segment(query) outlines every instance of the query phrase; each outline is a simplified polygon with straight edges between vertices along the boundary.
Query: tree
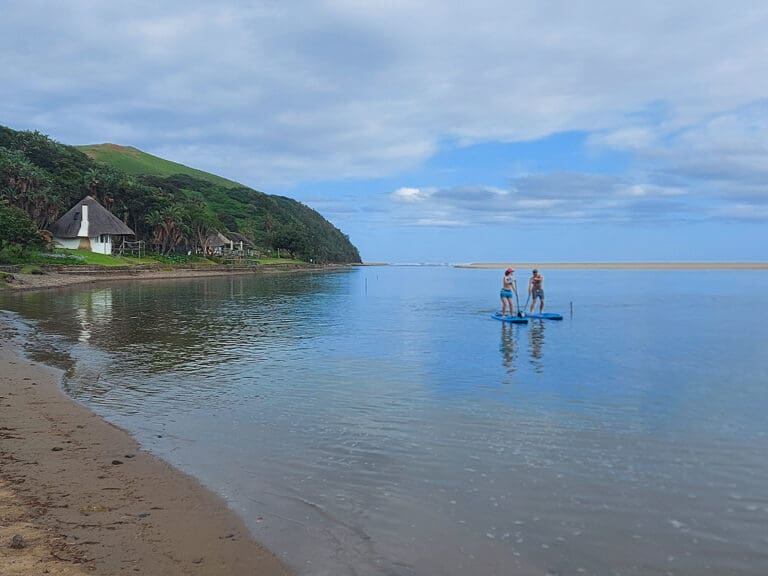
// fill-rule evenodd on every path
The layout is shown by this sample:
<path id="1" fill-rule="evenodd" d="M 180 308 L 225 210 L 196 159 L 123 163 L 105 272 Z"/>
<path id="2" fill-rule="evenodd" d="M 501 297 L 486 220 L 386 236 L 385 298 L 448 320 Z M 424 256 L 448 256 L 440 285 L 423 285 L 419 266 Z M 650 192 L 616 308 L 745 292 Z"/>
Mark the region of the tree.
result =
<path id="1" fill-rule="evenodd" d="M 311 251 L 311 242 L 308 233 L 304 228 L 297 224 L 293 223 L 275 227 L 270 239 L 273 248 L 287 251 L 290 257 L 295 257 L 303 256 L 308 259 Z"/>
<path id="2" fill-rule="evenodd" d="M 348 238 L 317 212 L 290 198 L 266 194 L 244 186 L 234 186 L 187 174 L 159 175 L 163 172 L 130 176 L 121 169 L 119 159 L 96 162 L 74 147 L 61 144 L 38 132 L 20 132 L 0 125 L 0 200 L 26 211 L 40 230 L 44 230 L 86 194 L 94 196 L 101 204 L 131 227 L 139 238 L 156 244 L 158 250 L 169 253 L 185 245 L 191 248 L 204 242 L 213 230 L 239 233 L 263 250 L 270 247 L 316 262 L 360 262 L 359 254 Z"/>
<path id="3" fill-rule="evenodd" d="M 153 234 L 152 243 L 157 247 L 161 254 L 169 254 L 185 239 L 183 218 L 185 216 L 183 208 L 177 205 L 170 205 L 160 210 L 154 210 L 148 214 L 146 220 L 153 228 Z"/>
<path id="4" fill-rule="evenodd" d="M 39 231 L 28 214 L 24 210 L 11 206 L 0 204 L 0 251 L 9 248 L 15 249 L 21 253 L 30 249 L 41 249 L 45 247 L 45 242 Z"/>
<path id="5" fill-rule="evenodd" d="M 113 211 L 116 200 L 124 180 L 125 176 L 114 169 L 106 166 L 100 166 L 90 169 L 84 176 L 84 185 L 90 195 L 102 204 L 108 211 Z"/>
<path id="6" fill-rule="evenodd" d="M 0 147 L 0 198 L 4 198 L 28 213 L 39 227 L 45 227 L 49 224 L 50 204 L 49 197 L 51 178 L 47 172 L 30 161 L 22 152 Z"/>
<path id="7" fill-rule="evenodd" d="M 214 232 L 218 224 L 216 219 L 212 212 L 201 199 L 196 201 L 189 201 L 186 206 L 186 226 L 189 231 L 190 236 L 189 240 L 195 249 L 199 249 L 203 254 L 207 254 L 208 244 L 208 240 L 212 232 Z"/>

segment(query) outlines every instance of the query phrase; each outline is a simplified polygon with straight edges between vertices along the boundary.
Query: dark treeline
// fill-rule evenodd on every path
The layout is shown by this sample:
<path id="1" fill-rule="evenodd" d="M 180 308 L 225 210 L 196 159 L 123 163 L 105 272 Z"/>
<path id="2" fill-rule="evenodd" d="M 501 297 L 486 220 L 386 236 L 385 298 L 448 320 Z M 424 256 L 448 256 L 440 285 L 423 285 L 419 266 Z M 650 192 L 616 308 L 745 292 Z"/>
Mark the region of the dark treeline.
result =
<path id="1" fill-rule="evenodd" d="M 87 195 L 92 196 L 134 230 L 137 238 L 145 241 L 161 254 L 205 250 L 207 239 L 216 232 L 228 235 L 235 233 L 252 242 L 263 255 L 278 250 L 295 258 L 322 263 L 360 263 L 360 255 L 348 237 L 315 211 L 292 199 L 262 193 L 246 187 L 229 188 L 187 175 L 180 174 L 167 177 L 148 175 L 130 175 L 112 167 L 96 162 L 74 147 L 61 144 L 38 132 L 13 130 L 0 125 L 0 202 L 24 210 L 40 230 L 45 230 L 72 206 Z"/>

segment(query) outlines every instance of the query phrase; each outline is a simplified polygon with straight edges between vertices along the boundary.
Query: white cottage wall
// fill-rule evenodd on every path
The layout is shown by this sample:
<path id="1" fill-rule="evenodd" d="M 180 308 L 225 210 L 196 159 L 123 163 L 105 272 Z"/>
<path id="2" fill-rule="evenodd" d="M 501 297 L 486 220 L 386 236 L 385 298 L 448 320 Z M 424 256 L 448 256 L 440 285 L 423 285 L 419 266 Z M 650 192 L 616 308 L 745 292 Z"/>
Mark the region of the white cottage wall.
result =
<path id="1" fill-rule="evenodd" d="M 99 237 L 94 237 L 90 238 L 91 250 L 92 252 L 97 253 L 111 255 L 112 253 L 112 243 L 110 235 L 103 235 Z"/>

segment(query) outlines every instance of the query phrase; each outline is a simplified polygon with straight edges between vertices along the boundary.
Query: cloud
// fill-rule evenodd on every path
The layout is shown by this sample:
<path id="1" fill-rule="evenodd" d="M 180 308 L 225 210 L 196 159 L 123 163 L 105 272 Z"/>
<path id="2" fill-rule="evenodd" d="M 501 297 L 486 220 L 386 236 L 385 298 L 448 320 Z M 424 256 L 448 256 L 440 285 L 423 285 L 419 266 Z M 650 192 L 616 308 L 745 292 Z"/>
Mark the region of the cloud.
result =
<path id="1" fill-rule="evenodd" d="M 413 203 L 422 202 L 426 200 L 430 197 L 431 193 L 429 190 L 424 190 L 417 188 L 401 188 L 392 193 L 393 199 L 409 203 Z"/>
<path id="2" fill-rule="evenodd" d="M 416 188 L 400 188 L 388 196 L 378 197 L 375 202 L 389 212 L 391 218 L 404 225 L 421 226 L 462 227 L 474 225 L 490 225 L 525 221 L 612 222 L 673 219 L 697 213 L 700 218 L 706 217 L 701 208 L 684 201 L 687 191 L 678 188 L 631 183 L 623 177 L 606 175 L 562 172 L 554 173 L 530 174 L 512 179 L 510 189 L 476 186 L 420 189 Z"/>
<path id="3" fill-rule="evenodd" d="M 350 165 L 345 174 L 376 172 L 366 154 L 389 159 L 390 170 L 426 158 L 438 140 L 447 135 L 468 141 L 533 139 L 561 130 L 608 128 L 656 98 L 668 102 L 671 125 L 688 124 L 718 110 L 729 109 L 765 96 L 768 83 L 764 60 L 766 9 L 758 4 L 709 5 L 705 11 L 698 2 L 632 6 L 592 2 L 559 4 L 555 20 L 551 7 L 537 2 L 483 2 L 481 6 L 428 2 L 356 3 L 327 1 L 298 7 L 272 2 L 130 2 L 117 5 L 75 0 L 63 3 L 6 1 L 1 30 L 5 77 L 28 89 L 33 100 L 68 113 L 85 113 L 93 103 L 111 101 L 115 106 L 98 112 L 106 127 L 121 123 L 114 118 L 152 108 L 168 115 L 163 123 L 141 125 L 143 143 L 156 141 L 172 126 L 199 126 L 201 134 L 217 134 L 242 146 L 244 158 L 252 146 L 279 147 L 278 156 L 293 154 L 303 159 L 300 179 L 324 165 Z M 392 147 L 405 139 L 421 143 L 415 149 Z M 270 172 L 270 154 L 263 154 L 263 169 Z M 253 133 L 243 137 L 243 126 Z M 633 135 L 642 137 L 642 125 Z"/>
<path id="4" fill-rule="evenodd" d="M 766 114 L 768 91 L 768 5 L 753 2 L 614 4 L 597 1 L 548 3 L 492 1 L 464 5 L 439 1 L 368 3 L 334 0 L 300 4 L 227 0 L 215 3 L 200 0 L 108 3 L 84 0 L 55 3 L 39 0 L 5 0 L 0 21 L 0 120 L 18 129 L 38 129 L 65 143 L 117 142 L 205 169 L 266 191 L 318 180 L 383 178 L 417 169 L 445 145 L 469 146 L 484 142 L 526 142 L 569 130 L 590 133 L 589 146 L 596 151 L 618 150 L 628 156 L 631 172 L 619 176 L 572 172 L 512 175 L 509 190 L 478 183 L 443 187 L 403 186 L 397 193 L 373 198 L 368 204 L 412 223 L 451 225 L 513 218 L 620 219 L 639 214 L 658 217 L 685 212 L 718 214 L 714 202 L 764 205 L 768 172 Z"/>
<path id="5" fill-rule="evenodd" d="M 632 195 L 643 195 L 650 190 L 658 195 L 657 186 L 650 182 L 664 182 L 667 195 L 693 194 L 701 201 L 715 204 L 708 212 L 714 217 L 742 218 L 753 219 L 765 217 L 765 209 L 768 205 L 768 98 L 735 109 L 712 114 L 696 124 L 670 127 L 663 124 L 642 129 L 642 138 L 624 138 L 623 134 L 634 133 L 639 130 L 624 128 L 591 137 L 590 144 L 593 148 L 602 147 L 624 151 L 631 149 L 636 167 L 646 181 L 626 191 Z M 747 210 L 747 205 L 758 209 Z"/>
<path id="6" fill-rule="evenodd" d="M 671 196 L 678 196 L 688 194 L 685 190 L 678 188 L 668 188 L 645 184 L 633 184 L 625 187 L 619 194 L 630 197 L 639 198 Z"/>
<path id="7" fill-rule="evenodd" d="M 716 216 L 728 219 L 743 220 L 764 220 L 768 219 L 768 203 L 760 204 L 734 203 L 726 206 L 718 207 L 714 212 Z"/>

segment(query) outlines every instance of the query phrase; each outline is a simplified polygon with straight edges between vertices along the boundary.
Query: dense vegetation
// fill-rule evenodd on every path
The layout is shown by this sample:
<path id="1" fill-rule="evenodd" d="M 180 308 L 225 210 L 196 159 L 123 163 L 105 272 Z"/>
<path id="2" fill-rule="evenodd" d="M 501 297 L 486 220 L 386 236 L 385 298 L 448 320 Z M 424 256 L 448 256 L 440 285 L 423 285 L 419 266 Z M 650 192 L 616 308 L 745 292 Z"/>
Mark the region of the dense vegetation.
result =
<path id="1" fill-rule="evenodd" d="M 42 249 L 45 243 L 43 238 L 29 215 L 19 208 L 0 204 L 0 260 L 13 261 L 23 256 L 25 251 L 29 250 Z"/>
<path id="2" fill-rule="evenodd" d="M 359 253 L 346 236 L 314 210 L 292 199 L 262 193 L 222 178 L 143 154 L 133 148 L 114 147 L 112 166 L 93 159 L 77 148 L 61 144 L 38 132 L 16 131 L 0 125 L 0 203 L 24 210 L 37 229 L 45 230 L 73 205 L 87 195 L 91 195 L 134 230 L 137 238 L 145 241 L 161 254 L 205 250 L 207 239 L 216 231 L 235 239 L 239 235 L 256 246 L 257 252 L 265 255 L 279 250 L 295 258 L 322 263 L 352 263 L 360 261 Z M 131 161 L 119 152 L 129 150 L 137 160 Z M 6 228 L 6 216 L 0 215 L 0 228 Z M 180 173 L 170 174 L 168 166 L 178 167 Z M 160 162 L 146 164 L 146 156 Z M 150 173 L 139 173 L 144 170 L 155 170 Z"/>

